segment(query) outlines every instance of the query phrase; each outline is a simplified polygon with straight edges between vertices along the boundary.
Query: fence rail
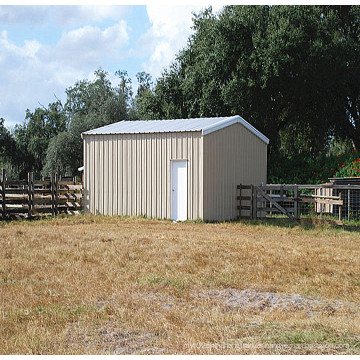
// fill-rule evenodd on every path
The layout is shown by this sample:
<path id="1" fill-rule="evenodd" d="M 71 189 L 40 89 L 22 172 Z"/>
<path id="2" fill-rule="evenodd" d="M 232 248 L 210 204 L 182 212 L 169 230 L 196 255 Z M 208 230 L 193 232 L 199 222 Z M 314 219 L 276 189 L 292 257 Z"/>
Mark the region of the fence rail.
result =
<path id="1" fill-rule="evenodd" d="M 33 173 L 28 173 L 27 180 L 13 181 L 7 181 L 6 177 L 6 173 L 3 168 L 1 172 L 0 193 L 0 203 L 1 219 L 5 219 L 11 217 L 25 216 L 29 218 L 40 214 L 45 215 L 45 214 L 56 215 L 60 213 L 64 213 L 73 214 L 80 213 L 83 207 L 83 189 L 82 184 L 76 183 L 76 181 L 68 178 L 62 179 L 56 174 L 47 179 L 41 180 L 35 180 Z"/>
<path id="2" fill-rule="evenodd" d="M 326 215 L 335 219 L 341 223 L 343 219 L 352 220 L 360 220 L 360 185 L 336 185 L 332 184 L 310 185 L 297 185 L 269 184 L 264 186 L 246 185 L 241 184 L 237 186 L 238 192 L 238 217 L 255 219 L 260 218 L 267 218 L 283 216 L 293 220 L 297 220 L 304 215 L 317 216 L 321 217 Z"/>

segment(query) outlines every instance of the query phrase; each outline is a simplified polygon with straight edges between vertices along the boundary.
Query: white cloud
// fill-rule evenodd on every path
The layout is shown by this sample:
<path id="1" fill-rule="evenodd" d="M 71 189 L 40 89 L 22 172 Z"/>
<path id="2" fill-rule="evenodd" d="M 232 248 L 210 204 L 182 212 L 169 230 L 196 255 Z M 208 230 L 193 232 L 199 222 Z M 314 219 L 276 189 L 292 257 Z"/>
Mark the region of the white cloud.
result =
<path id="1" fill-rule="evenodd" d="M 5 126 L 12 127 L 24 119 L 26 108 L 34 108 L 39 106 L 38 100 L 46 105 L 55 100 L 53 93 L 62 94 L 64 90 L 61 82 L 57 81 L 57 76 L 62 76 L 65 72 L 55 63 L 44 64 L 38 55 L 42 48 L 41 44 L 35 41 L 31 41 L 25 42 L 23 46 L 17 46 L 8 39 L 6 31 L 0 33 L 0 44 L 1 62 L 0 83 L 3 84 L 0 88 L 0 116 L 6 118 Z M 76 73 L 72 71 L 72 81 L 76 77 Z"/>
<path id="2" fill-rule="evenodd" d="M 157 6 L 148 5 L 147 10 L 148 16 L 152 26 L 139 42 L 140 47 L 149 55 L 149 60 L 143 63 L 144 69 L 155 77 L 158 77 L 164 69 L 170 65 L 179 51 L 185 47 L 188 39 L 192 33 L 193 17 L 193 13 L 198 13 L 202 10 L 208 7 L 208 6 Z M 216 5 L 212 7 L 214 13 L 221 9 L 222 5 Z"/>
<path id="3" fill-rule="evenodd" d="M 129 41 L 129 28 L 123 18 L 129 8 L 124 6 L 0 6 L 0 23 L 3 27 L 7 24 L 18 25 L 29 24 L 33 27 L 42 27 L 46 32 L 49 21 L 61 25 L 63 32 L 57 43 L 52 45 L 46 45 L 36 40 L 28 40 L 21 43 L 10 40 L 6 31 L 0 29 L 0 92 L 0 117 L 6 118 L 6 125 L 10 126 L 23 121 L 26 108 L 32 110 L 39 105 L 38 101 L 45 105 L 56 100 L 54 94 L 61 99 L 65 99 L 65 88 L 74 84 L 75 81 L 84 79 L 100 66 L 106 68 L 107 64 L 115 61 L 125 54 L 148 58 L 143 65 L 145 71 L 149 72 L 155 77 L 159 76 L 164 68 L 169 66 L 175 56 L 185 45 L 191 33 L 192 19 L 192 12 L 198 12 L 207 6 L 155 6 L 149 5 L 146 10 L 152 26 L 128 52 L 125 48 Z M 102 29 L 94 23 L 109 19 L 117 22 L 113 25 Z M 109 78 L 118 82 L 113 74 L 109 73 Z"/>
<path id="4" fill-rule="evenodd" d="M 64 32 L 56 45 L 52 46 L 46 46 L 36 41 L 26 41 L 20 46 L 9 40 L 6 30 L 0 32 L 0 65 L 2 70 L 0 74 L 0 117 L 4 117 L 6 121 L 6 126 L 11 127 L 18 123 L 23 121 L 26 108 L 33 110 L 39 106 L 39 100 L 44 106 L 56 100 L 53 94 L 65 101 L 65 88 L 74 84 L 75 81 L 83 79 L 90 73 L 102 65 L 110 55 L 113 60 L 128 40 L 127 25 L 123 20 L 116 24 L 103 30 L 93 26 L 87 26 L 68 32 Z"/>
<path id="5" fill-rule="evenodd" d="M 19 47 L 9 41 L 8 38 L 7 32 L 8 31 L 4 30 L 0 33 L 0 48 L 4 51 L 3 55 L 6 56 L 7 53 L 12 53 L 22 57 L 28 57 L 33 58 L 41 47 L 41 44 L 37 41 L 36 40 L 30 41 L 25 41 L 23 47 Z"/>
<path id="6" fill-rule="evenodd" d="M 55 20 L 58 24 L 70 26 L 85 24 L 89 22 L 100 22 L 105 19 L 117 20 L 121 20 L 124 16 L 129 11 L 129 7 L 125 6 L 56 6 L 56 13 L 54 10 L 54 16 Z"/>
<path id="7" fill-rule="evenodd" d="M 155 77 L 159 76 L 164 68 L 168 66 L 174 60 L 175 56 L 185 45 L 188 38 L 191 33 L 192 17 L 192 12 L 196 12 L 202 9 L 198 6 L 157 6 L 147 5 L 147 13 L 152 26 L 140 40 L 139 45 L 143 52 L 150 56 L 149 60 L 143 64 L 144 69 Z"/>
<path id="8" fill-rule="evenodd" d="M 20 6 L 2 5 L 0 8 L 0 23 L 4 25 L 28 22 L 35 24 L 42 22 L 48 15 L 50 7 L 46 6 Z"/>
<path id="9" fill-rule="evenodd" d="M 29 6 L 0 5 L 0 23 L 4 25 L 30 23 L 33 27 L 38 26 L 42 26 L 46 21 L 50 20 L 63 27 L 68 27 L 81 26 L 90 22 L 99 22 L 106 19 L 116 20 L 121 20 L 129 10 L 129 6 L 73 6 L 69 5 L 55 6 L 50 5 L 46 6 L 35 5 Z"/>
<path id="10" fill-rule="evenodd" d="M 47 53 L 48 58 L 55 57 L 58 61 L 71 66 L 75 68 L 92 67 L 95 65 L 100 65 L 105 57 L 111 56 L 113 59 L 117 57 L 120 48 L 127 44 L 129 36 L 128 37 L 127 26 L 125 21 L 121 21 L 115 25 L 102 30 L 96 27 L 91 26 L 87 26 L 71 31 L 64 33 L 54 49 L 54 55 L 50 52 Z"/>

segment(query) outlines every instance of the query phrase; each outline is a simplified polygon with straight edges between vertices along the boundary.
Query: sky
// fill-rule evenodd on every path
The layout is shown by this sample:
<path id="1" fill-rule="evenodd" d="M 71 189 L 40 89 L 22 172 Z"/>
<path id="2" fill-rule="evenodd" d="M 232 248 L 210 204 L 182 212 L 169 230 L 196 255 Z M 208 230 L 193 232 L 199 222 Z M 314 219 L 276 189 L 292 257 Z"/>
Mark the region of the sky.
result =
<path id="1" fill-rule="evenodd" d="M 166 6 L 161 4 L 89 6 L 83 5 L 0 5 L 0 117 L 5 118 L 5 126 L 11 128 L 24 121 L 26 109 L 33 111 L 41 105 L 45 106 L 59 98 L 63 103 L 66 98 L 65 89 L 74 85 L 76 81 L 86 79 L 92 80 L 96 69 L 101 68 L 109 73 L 109 79 L 116 85 L 115 71 L 126 70 L 136 85 L 136 73 L 143 71 L 150 73 L 155 80 L 174 59 L 177 53 L 184 47 L 192 31 L 192 14 L 202 10 L 209 5 Z M 220 11 L 221 5 L 214 4 L 213 12 Z"/>

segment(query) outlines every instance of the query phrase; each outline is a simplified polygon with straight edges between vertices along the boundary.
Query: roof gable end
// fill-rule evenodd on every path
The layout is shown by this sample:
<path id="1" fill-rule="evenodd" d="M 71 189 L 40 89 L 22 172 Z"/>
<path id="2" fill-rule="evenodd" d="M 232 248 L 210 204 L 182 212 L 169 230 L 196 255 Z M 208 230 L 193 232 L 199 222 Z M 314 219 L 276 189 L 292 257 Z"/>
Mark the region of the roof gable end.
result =
<path id="1" fill-rule="evenodd" d="M 253 126 L 240 116 L 239 115 L 235 115 L 210 126 L 206 127 L 202 129 L 202 134 L 205 135 L 237 123 L 241 124 L 250 131 L 262 140 L 267 144 L 269 143 L 269 139 Z"/>

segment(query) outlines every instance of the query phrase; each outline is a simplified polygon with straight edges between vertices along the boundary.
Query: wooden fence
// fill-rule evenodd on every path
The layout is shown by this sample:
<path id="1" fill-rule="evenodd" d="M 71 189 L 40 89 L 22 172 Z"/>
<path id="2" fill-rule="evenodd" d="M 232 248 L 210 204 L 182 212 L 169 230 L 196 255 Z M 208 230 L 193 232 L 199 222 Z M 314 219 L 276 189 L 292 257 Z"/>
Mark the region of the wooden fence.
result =
<path id="1" fill-rule="evenodd" d="M 272 184 L 263 186 L 247 185 L 241 184 L 237 186 L 238 192 L 238 218 L 248 218 L 252 219 L 284 216 L 292 220 L 298 220 L 302 214 L 315 214 L 321 217 L 326 214 L 336 217 L 341 223 L 344 213 L 350 221 L 350 214 L 354 214 L 356 209 L 360 209 L 360 202 L 356 204 L 350 201 L 350 192 L 353 191 L 353 194 L 360 191 L 360 185 L 288 185 Z M 344 208 L 344 195 L 346 194 L 348 198 Z"/>
<path id="2" fill-rule="evenodd" d="M 37 215 L 56 215 L 60 213 L 64 213 L 73 214 L 80 213 L 83 207 L 83 189 L 82 184 L 76 183 L 74 179 L 65 178 L 62 179 L 56 175 L 44 180 L 35 180 L 33 173 L 28 173 L 27 180 L 13 181 L 7 181 L 5 170 L 2 168 L 0 187 L 0 211 L 1 219 L 23 216 L 30 218 Z"/>

